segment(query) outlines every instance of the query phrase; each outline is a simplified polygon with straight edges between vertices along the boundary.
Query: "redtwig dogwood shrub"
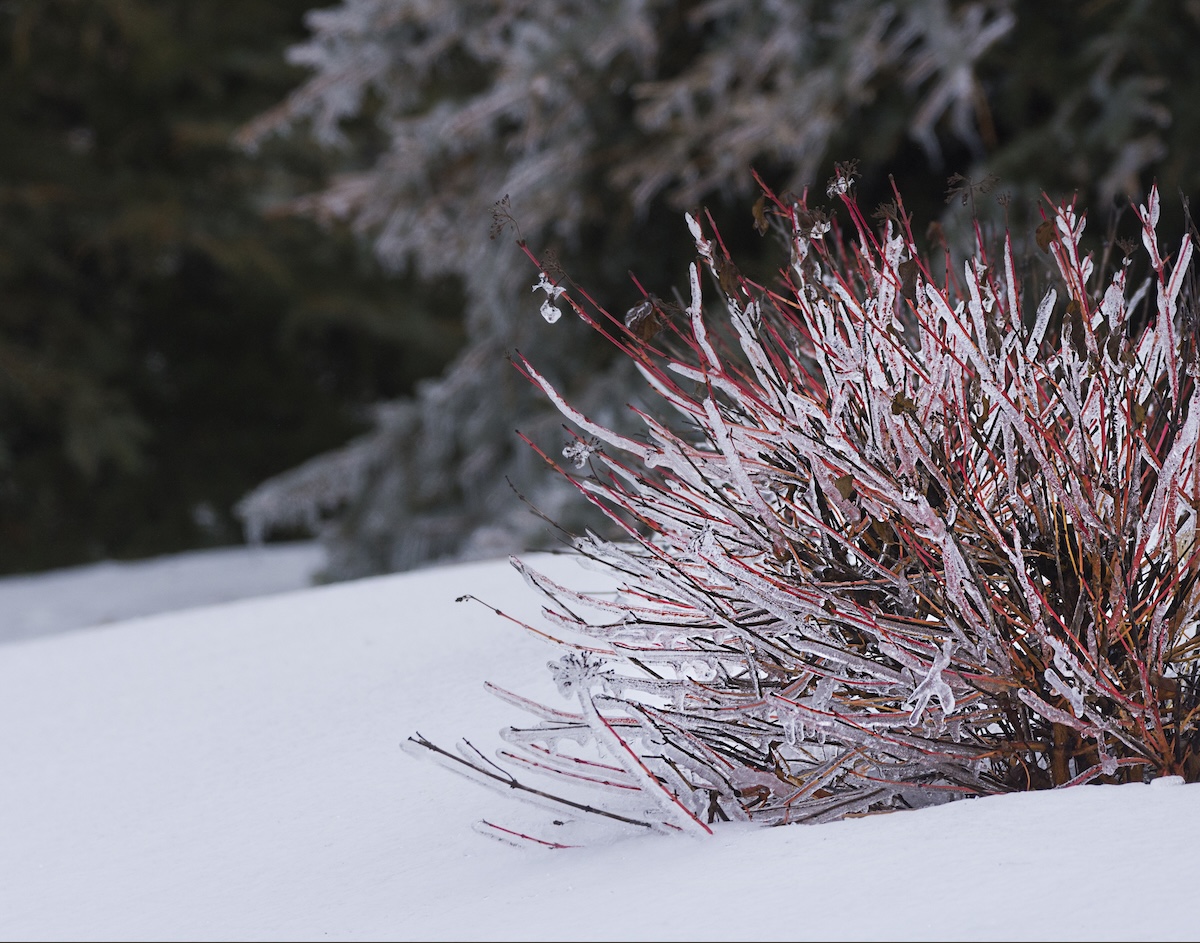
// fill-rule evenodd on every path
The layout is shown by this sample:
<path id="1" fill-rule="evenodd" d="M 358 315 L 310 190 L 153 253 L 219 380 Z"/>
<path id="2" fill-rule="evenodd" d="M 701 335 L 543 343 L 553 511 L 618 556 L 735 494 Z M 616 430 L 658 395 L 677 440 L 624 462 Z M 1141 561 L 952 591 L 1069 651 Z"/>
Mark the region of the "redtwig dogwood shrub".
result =
<path id="1" fill-rule="evenodd" d="M 532 798 L 659 828 L 707 831 L 713 821 L 809 822 L 998 792 L 1177 775 L 1200 780 L 1197 668 L 1200 549 L 1195 539 L 1200 479 L 1196 330 L 1184 285 L 1193 244 L 1185 237 L 1172 263 L 1159 246 L 1157 190 L 1137 212 L 1152 278 L 1131 293 L 1128 257 L 1105 286 L 1080 246 L 1086 219 L 1069 204 L 1050 208 L 1037 240 L 1052 256 L 1060 279 L 1043 297 L 1031 299 L 1018 281 L 1010 239 L 992 259 L 982 239 L 960 274 L 920 256 L 900 199 L 880 232 L 865 220 L 848 187 L 830 187 L 850 221 L 851 239 L 805 202 L 767 204 L 775 225 L 786 233 L 792 253 L 779 285 L 767 288 L 740 275 L 716 233 L 688 217 L 697 250 L 686 310 L 648 298 L 623 319 L 613 318 L 576 287 L 552 286 L 554 304 L 581 317 L 634 360 L 661 411 L 643 411 L 644 437 L 620 436 L 572 408 L 528 361 L 517 362 L 577 430 L 565 453 L 578 490 L 624 528 L 624 542 L 580 538 L 578 553 L 620 574 L 618 597 L 577 592 L 516 564 L 546 597 L 565 652 L 551 667 L 570 710 L 497 692 L 538 719 L 531 727 L 508 729 L 501 767 L 468 750 L 460 758 L 416 738 L 465 772 Z M 546 772 L 554 784 L 536 788 L 516 773 Z"/>

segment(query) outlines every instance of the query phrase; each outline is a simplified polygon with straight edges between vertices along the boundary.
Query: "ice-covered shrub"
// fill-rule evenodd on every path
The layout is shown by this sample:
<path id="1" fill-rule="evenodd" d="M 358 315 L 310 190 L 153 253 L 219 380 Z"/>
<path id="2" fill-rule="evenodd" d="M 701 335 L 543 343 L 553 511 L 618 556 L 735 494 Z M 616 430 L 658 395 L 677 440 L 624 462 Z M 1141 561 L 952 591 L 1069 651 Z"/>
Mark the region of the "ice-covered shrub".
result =
<path id="1" fill-rule="evenodd" d="M 615 319 L 569 282 L 553 288 L 554 304 L 593 325 L 633 361 L 663 409 L 642 414 L 644 436 L 620 436 L 575 410 L 527 360 L 517 364 L 572 423 L 575 440 L 564 450 L 576 488 L 624 528 L 625 541 L 580 538 L 578 553 L 618 572 L 624 585 L 617 597 L 573 591 L 517 564 L 546 597 L 565 652 L 551 667 L 570 710 L 497 692 L 539 719 L 531 727 L 509 729 L 501 768 L 468 751 L 456 757 L 419 736 L 414 741 L 465 772 L 509 789 L 661 828 L 705 830 L 716 820 L 814 821 L 990 793 L 1177 775 L 1200 780 L 1196 629 L 1200 551 L 1195 540 L 1200 484 L 1197 338 L 1191 290 L 1184 290 L 1193 243 L 1186 236 L 1172 261 L 1159 245 L 1157 190 L 1136 210 L 1150 274 L 1133 287 L 1134 250 L 1104 274 L 1081 247 L 1086 217 L 1071 204 L 1049 205 L 1035 239 L 1057 269 L 1045 293 L 1022 284 L 1008 236 L 991 253 L 982 233 L 965 265 L 920 255 L 899 195 L 874 226 L 859 212 L 849 175 L 840 168 L 828 191 L 837 211 L 769 196 L 755 216 L 784 234 L 791 252 L 780 284 L 766 287 L 742 276 L 705 220 L 687 217 L 698 251 L 685 308 L 654 298 Z M 557 775 L 555 786 L 531 787 L 520 770 Z M 600 798 L 573 799 L 575 787 L 599 789 Z"/>

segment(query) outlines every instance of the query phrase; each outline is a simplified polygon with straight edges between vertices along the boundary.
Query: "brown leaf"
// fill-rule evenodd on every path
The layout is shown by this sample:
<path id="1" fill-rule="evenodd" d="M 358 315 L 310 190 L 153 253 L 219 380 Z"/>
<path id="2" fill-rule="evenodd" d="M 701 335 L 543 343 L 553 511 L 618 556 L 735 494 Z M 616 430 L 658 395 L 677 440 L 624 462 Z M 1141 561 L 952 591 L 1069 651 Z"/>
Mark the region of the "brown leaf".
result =
<path id="1" fill-rule="evenodd" d="M 1117 362 L 1120 352 L 1122 337 L 1121 332 L 1114 332 L 1109 337 L 1107 343 L 1107 351 L 1110 361 Z"/>
<path id="2" fill-rule="evenodd" d="M 1081 358 L 1086 356 L 1087 345 L 1086 331 L 1079 303 L 1076 299 L 1071 299 L 1068 303 L 1066 309 L 1066 319 L 1063 327 L 1069 331 L 1068 338 L 1076 354 Z"/>
<path id="3" fill-rule="evenodd" d="M 650 341 L 657 335 L 662 328 L 662 323 L 652 301 L 647 300 L 627 311 L 625 318 L 625 326 L 643 341 Z"/>
<path id="4" fill-rule="evenodd" d="M 849 499 L 854 490 L 854 482 L 852 474 L 845 474 L 834 479 L 834 483 L 835 487 L 843 499 Z"/>
<path id="5" fill-rule="evenodd" d="M 735 264 L 729 259 L 723 256 L 717 256 L 715 261 L 718 281 L 723 292 L 728 296 L 735 296 L 740 283 L 740 274 Z"/>
<path id="6" fill-rule="evenodd" d="M 898 264 L 898 273 L 901 279 L 901 293 L 903 297 L 911 301 L 915 298 L 916 290 L 916 276 L 918 272 L 918 263 L 914 258 Z"/>
<path id="7" fill-rule="evenodd" d="M 759 196 L 752 209 L 754 220 L 754 228 L 759 235 L 764 235 L 769 227 L 769 224 L 765 212 L 766 196 L 764 194 Z"/>
<path id="8" fill-rule="evenodd" d="M 1039 225 L 1035 231 L 1035 239 L 1038 246 L 1043 252 L 1048 252 L 1051 244 L 1057 239 L 1056 228 L 1054 222 L 1050 220 L 1045 220 Z"/>

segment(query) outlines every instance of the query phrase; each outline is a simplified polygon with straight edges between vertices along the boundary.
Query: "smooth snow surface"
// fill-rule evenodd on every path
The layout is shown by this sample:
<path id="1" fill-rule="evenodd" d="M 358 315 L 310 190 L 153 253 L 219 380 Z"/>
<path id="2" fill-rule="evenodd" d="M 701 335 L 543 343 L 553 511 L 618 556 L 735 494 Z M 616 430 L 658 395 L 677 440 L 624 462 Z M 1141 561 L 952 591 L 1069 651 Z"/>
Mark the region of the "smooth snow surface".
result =
<path id="1" fill-rule="evenodd" d="M 545 666 L 553 651 L 481 606 L 453 601 L 467 591 L 509 611 L 531 617 L 538 602 L 506 564 L 461 565 L 168 614 L 0 646 L 0 932 L 4 939 L 783 939 L 1194 939 L 1198 931 L 1192 898 L 1199 876 L 1200 788 L 1170 782 L 999 797 L 821 826 L 721 827 L 714 838 L 615 837 L 580 851 L 506 847 L 471 830 L 479 818 L 554 833 L 551 817 L 404 754 L 397 744 L 415 730 L 449 747 L 463 734 L 487 751 L 502 724 L 527 719 L 481 690 L 484 679 L 558 703 Z M 602 578 L 560 559 L 534 558 L 579 585 L 600 585 Z"/>
<path id="2" fill-rule="evenodd" d="M 180 609 L 293 590 L 309 586 L 313 576 L 324 564 L 325 552 L 315 541 L 250 547 L 233 547 L 193 552 L 134 562 L 105 562 L 44 573 L 0 578 L 0 643 Z"/>

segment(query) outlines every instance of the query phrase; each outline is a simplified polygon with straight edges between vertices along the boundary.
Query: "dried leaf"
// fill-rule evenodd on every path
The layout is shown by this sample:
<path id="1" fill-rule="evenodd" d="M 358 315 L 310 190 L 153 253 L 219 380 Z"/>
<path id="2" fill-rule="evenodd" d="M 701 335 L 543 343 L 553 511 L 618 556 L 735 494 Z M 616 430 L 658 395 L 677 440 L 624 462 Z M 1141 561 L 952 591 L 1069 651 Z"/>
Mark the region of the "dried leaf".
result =
<path id="1" fill-rule="evenodd" d="M 754 220 L 754 228 L 759 235 L 764 235 L 769 227 L 769 224 L 765 212 L 766 197 L 765 195 L 760 195 L 754 204 L 752 209 Z"/>
<path id="2" fill-rule="evenodd" d="M 1086 330 L 1081 313 L 1080 305 L 1076 299 L 1071 298 L 1066 307 L 1066 315 L 1064 319 L 1064 330 L 1068 331 L 1068 338 L 1076 354 L 1082 358 L 1086 356 L 1087 348 Z"/>
<path id="3" fill-rule="evenodd" d="M 1048 252 L 1050 246 L 1057 238 L 1056 228 L 1054 222 L 1050 220 L 1045 220 L 1039 225 L 1035 231 L 1035 240 L 1039 248 L 1044 252 Z"/>
<path id="4" fill-rule="evenodd" d="M 972 201 L 976 193 L 987 193 L 999 182 L 999 178 L 989 173 L 979 180 L 964 176 L 960 173 L 954 173 L 947 180 L 948 187 L 945 202 L 948 204 L 956 198 L 961 198 L 961 204 L 965 206 Z"/>
<path id="5" fill-rule="evenodd" d="M 916 292 L 916 278 L 918 271 L 918 263 L 914 258 L 898 264 L 898 270 L 901 280 L 901 293 L 903 297 L 910 301 L 914 300 Z"/>
<path id="6" fill-rule="evenodd" d="M 878 204 L 876 210 L 873 212 L 872 217 L 882 222 L 889 221 L 899 223 L 899 208 L 895 200 L 886 203 L 882 202 Z"/>
<path id="7" fill-rule="evenodd" d="M 624 320 L 625 326 L 643 341 L 650 341 L 662 330 L 662 323 L 655 306 L 652 300 L 648 299 L 627 312 Z"/>
<path id="8" fill-rule="evenodd" d="M 715 265 L 719 284 L 723 292 L 728 296 L 733 296 L 737 294 L 741 279 L 740 273 L 734 263 L 724 256 L 718 256 L 715 261 Z"/>

